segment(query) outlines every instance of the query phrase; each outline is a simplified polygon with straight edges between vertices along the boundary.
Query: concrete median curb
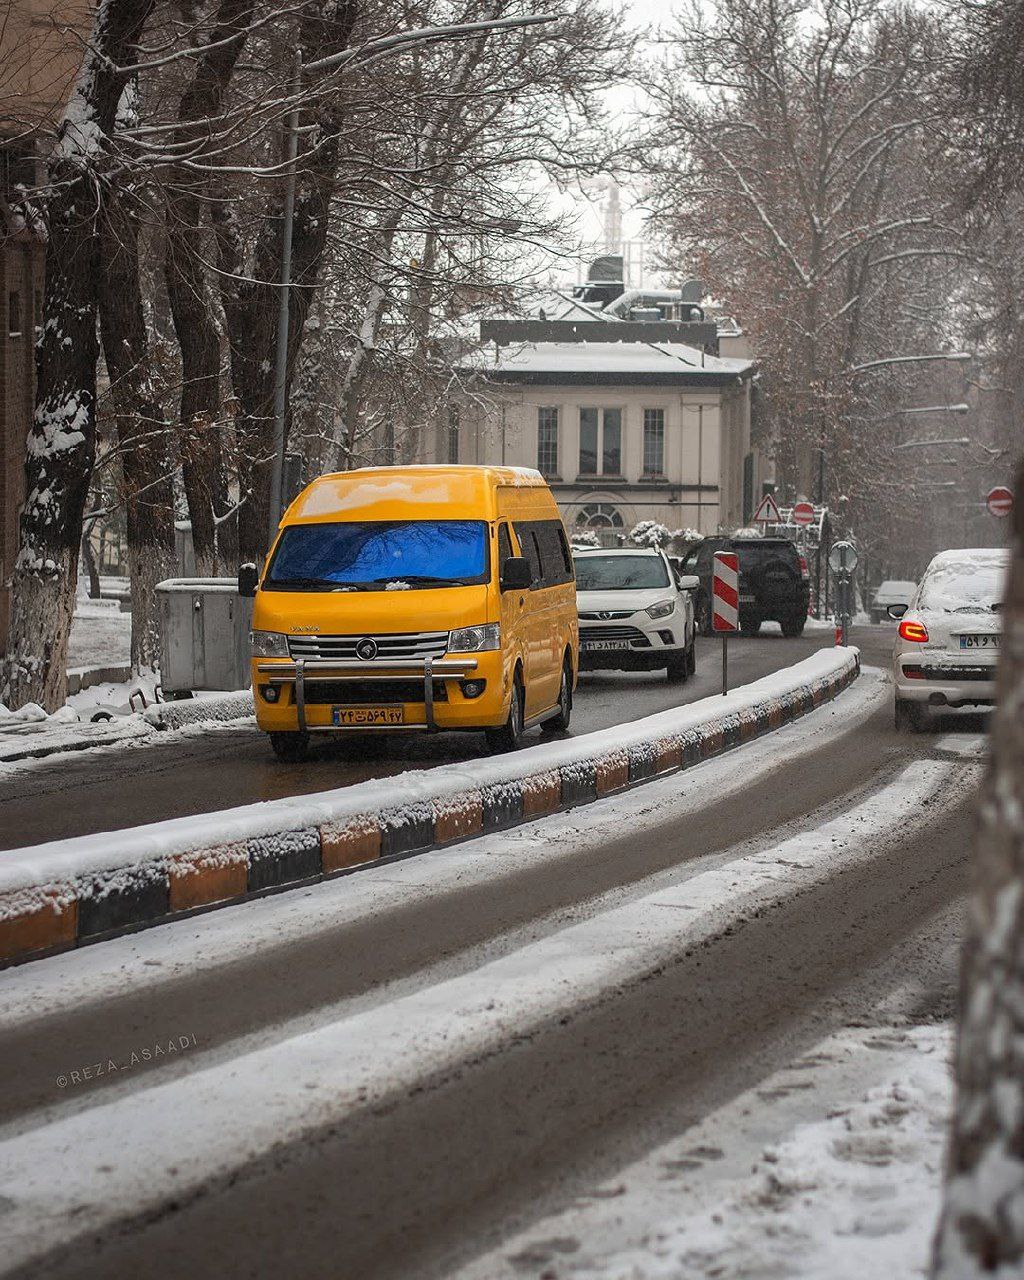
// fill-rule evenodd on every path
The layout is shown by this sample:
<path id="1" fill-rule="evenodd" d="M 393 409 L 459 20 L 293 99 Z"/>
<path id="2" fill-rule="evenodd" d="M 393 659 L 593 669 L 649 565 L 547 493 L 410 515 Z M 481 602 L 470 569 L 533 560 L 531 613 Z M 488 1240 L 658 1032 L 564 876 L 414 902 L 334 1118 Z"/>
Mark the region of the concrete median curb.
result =
<path id="1" fill-rule="evenodd" d="M 586 804 L 703 762 L 794 721 L 837 696 L 859 675 L 859 655 L 852 649 L 824 650 L 793 667 L 720 698 L 711 697 L 618 728 L 463 766 L 446 766 L 323 793 L 13 851 L 0 864 L 0 966 L 10 965 L 269 893 L 338 876 L 387 859 L 418 854 Z"/>

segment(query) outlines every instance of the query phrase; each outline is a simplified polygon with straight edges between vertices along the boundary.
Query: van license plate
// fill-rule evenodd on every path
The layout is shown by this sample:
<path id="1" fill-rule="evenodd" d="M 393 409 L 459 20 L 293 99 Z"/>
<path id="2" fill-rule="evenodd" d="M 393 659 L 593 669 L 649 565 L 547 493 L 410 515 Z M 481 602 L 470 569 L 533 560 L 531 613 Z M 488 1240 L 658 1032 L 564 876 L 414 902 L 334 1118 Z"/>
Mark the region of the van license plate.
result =
<path id="1" fill-rule="evenodd" d="M 1000 646 L 1000 634 L 971 634 L 960 636 L 960 649 L 992 648 L 997 650 Z"/>
<path id="2" fill-rule="evenodd" d="M 597 640 L 593 641 L 582 641 L 580 647 L 583 652 L 589 651 L 628 650 L 630 646 L 628 641 L 622 640 Z"/>
<path id="3" fill-rule="evenodd" d="M 332 724 L 337 727 L 369 727 L 387 725 L 400 725 L 404 723 L 404 710 L 402 706 L 384 707 L 356 706 L 333 706 L 332 711 Z"/>

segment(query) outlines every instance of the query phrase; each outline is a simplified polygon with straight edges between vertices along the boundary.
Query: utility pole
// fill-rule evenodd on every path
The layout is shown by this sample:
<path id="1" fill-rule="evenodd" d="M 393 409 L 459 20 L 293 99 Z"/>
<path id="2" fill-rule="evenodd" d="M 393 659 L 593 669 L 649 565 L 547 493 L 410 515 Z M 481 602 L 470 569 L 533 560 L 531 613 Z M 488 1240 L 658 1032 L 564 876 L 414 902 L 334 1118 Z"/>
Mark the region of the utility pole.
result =
<path id="1" fill-rule="evenodd" d="M 293 105 L 286 122 L 286 142 L 285 149 L 287 170 L 283 216 L 275 374 L 274 421 L 274 445 L 269 502 L 268 533 L 268 552 L 276 536 L 283 505 L 283 479 L 286 425 L 287 365 L 289 339 L 292 250 L 299 123 L 298 101 L 301 88 L 301 50 L 296 49 L 291 90 Z"/>

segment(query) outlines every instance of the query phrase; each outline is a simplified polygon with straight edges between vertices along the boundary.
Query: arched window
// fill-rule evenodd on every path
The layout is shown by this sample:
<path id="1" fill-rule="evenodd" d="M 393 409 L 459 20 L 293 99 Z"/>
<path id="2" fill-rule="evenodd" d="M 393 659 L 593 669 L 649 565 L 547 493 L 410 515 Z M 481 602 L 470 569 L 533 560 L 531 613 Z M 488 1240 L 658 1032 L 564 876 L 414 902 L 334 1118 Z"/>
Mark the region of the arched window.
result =
<path id="1" fill-rule="evenodd" d="M 623 518 L 615 506 L 609 503 L 592 503 L 582 506 L 576 518 L 575 525 L 580 528 L 605 529 L 620 529 L 624 527 L 624 522 Z"/>

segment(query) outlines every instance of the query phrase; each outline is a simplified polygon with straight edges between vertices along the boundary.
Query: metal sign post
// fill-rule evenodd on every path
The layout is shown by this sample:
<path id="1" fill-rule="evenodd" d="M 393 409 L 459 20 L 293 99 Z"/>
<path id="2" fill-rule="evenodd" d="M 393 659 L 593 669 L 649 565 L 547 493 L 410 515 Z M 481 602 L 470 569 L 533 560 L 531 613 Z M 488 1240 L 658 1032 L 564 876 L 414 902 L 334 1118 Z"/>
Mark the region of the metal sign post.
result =
<path id="1" fill-rule="evenodd" d="M 722 696 L 728 693 L 728 661 L 727 636 L 739 629 L 738 607 L 739 601 L 738 570 L 738 554 L 734 552 L 717 552 L 713 560 L 712 597 L 712 628 L 714 633 L 722 635 Z"/>
<path id="2" fill-rule="evenodd" d="M 828 556 L 829 566 L 837 580 L 836 603 L 836 614 L 841 633 L 841 640 L 843 647 L 848 644 L 849 625 L 852 619 L 854 594 L 853 587 L 853 575 L 859 559 L 855 546 L 849 542 L 844 541 L 833 544 Z"/>

